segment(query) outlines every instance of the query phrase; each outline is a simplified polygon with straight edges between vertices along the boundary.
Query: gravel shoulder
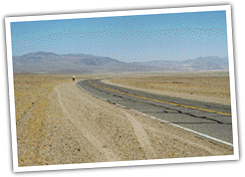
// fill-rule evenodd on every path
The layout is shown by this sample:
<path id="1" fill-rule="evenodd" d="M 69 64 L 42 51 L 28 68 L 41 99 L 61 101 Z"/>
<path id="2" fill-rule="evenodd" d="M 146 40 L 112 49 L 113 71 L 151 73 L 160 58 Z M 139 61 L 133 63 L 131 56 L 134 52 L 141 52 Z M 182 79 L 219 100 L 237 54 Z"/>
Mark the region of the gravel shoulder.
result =
<path id="1" fill-rule="evenodd" d="M 92 96 L 79 89 L 74 82 L 66 82 L 55 86 L 52 90 L 42 93 L 38 100 L 28 109 L 24 113 L 17 122 L 17 132 L 18 160 L 19 166 L 47 165 L 62 164 L 83 163 L 117 161 L 156 159 L 208 156 L 229 155 L 233 154 L 233 150 L 190 133 L 146 116 L 132 110 L 126 109 L 99 99 Z M 43 113 L 37 117 L 35 111 L 40 110 Z"/>

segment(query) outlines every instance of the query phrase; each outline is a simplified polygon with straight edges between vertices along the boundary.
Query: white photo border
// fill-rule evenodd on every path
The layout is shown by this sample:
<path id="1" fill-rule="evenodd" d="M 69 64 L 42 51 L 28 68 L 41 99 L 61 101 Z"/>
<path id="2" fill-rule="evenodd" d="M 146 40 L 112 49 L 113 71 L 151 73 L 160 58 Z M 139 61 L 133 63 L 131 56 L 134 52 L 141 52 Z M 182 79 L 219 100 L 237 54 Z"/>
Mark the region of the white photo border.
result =
<path id="1" fill-rule="evenodd" d="M 6 17 L 5 20 L 6 33 L 8 74 L 9 92 L 10 113 L 11 125 L 12 148 L 13 168 L 13 172 L 41 171 L 51 170 L 76 169 L 90 168 L 109 167 L 137 166 L 142 165 L 169 164 L 204 162 L 224 161 L 231 160 L 239 160 L 238 130 L 237 127 L 237 109 L 236 104 L 235 81 L 233 51 L 231 7 L 230 5 L 216 5 L 214 6 L 188 7 L 179 8 L 158 9 L 118 11 L 102 12 L 83 13 L 69 14 L 47 15 L 28 16 L 14 17 Z M 229 69 L 231 98 L 232 118 L 233 139 L 233 143 L 234 155 L 216 156 L 202 157 L 180 158 L 165 159 L 147 160 L 126 161 L 110 162 L 91 163 L 77 164 L 55 165 L 37 166 L 19 167 L 18 164 L 17 143 L 16 130 L 15 107 L 14 98 L 13 66 L 12 59 L 11 32 L 10 23 L 12 22 L 50 20 L 84 18 L 110 17 L 138 15 L 164 14 L 175 13 L 196 12 L 219 11 L 221 10 L 226 11 L 227 35 L 228 47 Z"/>

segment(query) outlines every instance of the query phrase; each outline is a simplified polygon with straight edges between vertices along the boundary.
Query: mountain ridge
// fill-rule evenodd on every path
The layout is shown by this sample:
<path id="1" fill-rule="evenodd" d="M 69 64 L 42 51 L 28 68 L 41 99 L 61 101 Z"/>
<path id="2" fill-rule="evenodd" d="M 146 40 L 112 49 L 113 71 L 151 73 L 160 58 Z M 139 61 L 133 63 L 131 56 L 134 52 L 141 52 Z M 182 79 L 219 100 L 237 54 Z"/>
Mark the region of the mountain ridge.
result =
<path id="1" fill-rule="evenodd" d="M 70 53 L 66 54 L 58 54 L 51 52 L 45 52 L 41 51 L 34 53 L 30 53 L 19 56 L 13 56 L 13 67 L 14 73 L 60 73 L 64 74 L 77 73 L 83 74 L 84 73 L 116 73 L 139 72 L 144 72 L 167 71 L 172 70 L 176 71 L 195 70 L 228 70 L 229 66 L 227 57 L 210 56 L 206 57 L 199 57 L 195 59 L 191 59 L 182 61 L 159 60 L 143 62 L 123 62 L 110 57 L 102 56 L 94 56 L 96 55 L 78 53 L 74 54 Z"/>

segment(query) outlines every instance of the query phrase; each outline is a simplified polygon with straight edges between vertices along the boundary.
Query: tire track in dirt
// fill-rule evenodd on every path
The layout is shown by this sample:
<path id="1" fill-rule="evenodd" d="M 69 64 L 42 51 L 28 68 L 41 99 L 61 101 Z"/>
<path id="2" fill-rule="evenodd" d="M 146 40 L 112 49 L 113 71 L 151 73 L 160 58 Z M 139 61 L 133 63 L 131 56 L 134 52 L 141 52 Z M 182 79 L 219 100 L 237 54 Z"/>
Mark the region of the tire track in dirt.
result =
<path id="1" fill-rule="evenodd" d="M 144 149 L 146 154 L 146 157 L 149 158 L 156 158 L 158 157 L 152 146 L 150 142 L 147 134 L 141 124 L 130 114 L 126 111 L 122 109 L 121 111 L 128 119 L 131 123 L 134 129 L 134 131 L 137 137 L 139 142 Z"/>
<path id="2" fill-rule="evenodd" d="M 83 136 L 93 144 L 93 146 L 105 156 L 106 160 L 115 161 L 121 160 L 117 157 L 117 155 L 113 153 L 110 149 L 105 148 L 101 148 L 103 147 L 103 143 L 97 138 L 93 136 L 90 132 L 81 122 L 82 121 L 78 121 L 78 116 L 77 118 L 76 110 L 72 109 L 67 105 L 65 97 L 68 95 L 65 95 L 70 93 L 66 92 L 62 92 L 61 86 L 63 88 L 67 86 L 67 85 L 68 84 L 56 87 L 55 88 L 56 93 L 57 91 L 58 97 L 58 101 L 63 111 L 66 115 L 67 119 L 80 131 Z"/>
<path id="3" fill-rule="evenodd" d="M 143 148 L 147 159 L 152 159 L 158 158 L 158 157 L 151 144 L 149 140 L 149 138 L 147 134 L 142 126 L 140 122 L 139 122 L 129 113 L 125 110 L 123 109 L 119 109 L 121 113 L 122 113 L 125 118 L 126 116 L 126 118 L 133 128 L 135 134 L 137 138 L 137 140 Z M 80 99 L 85 99 L 79 95 Z M 100 106 L 96 105 L 97 108 L 100 108 L 98 107 Z M 114 115 L 117 116 L 118 116 L 118 114 Z"/>

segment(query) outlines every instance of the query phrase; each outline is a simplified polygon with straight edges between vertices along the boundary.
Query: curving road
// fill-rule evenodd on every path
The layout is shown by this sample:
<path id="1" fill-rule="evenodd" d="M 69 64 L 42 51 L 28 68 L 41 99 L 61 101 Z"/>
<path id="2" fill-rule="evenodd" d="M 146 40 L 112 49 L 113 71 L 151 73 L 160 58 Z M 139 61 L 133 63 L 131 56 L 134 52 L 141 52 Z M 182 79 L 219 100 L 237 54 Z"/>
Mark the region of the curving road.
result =
<path id="1" fill-rule="evenodd" d="M 77 85 L 83 90 L 91 94 L 114 104 L 118 104 L 128 108 L 133 109 L 151 116 L 158 119 L 172 124 L 179 127 L 206 137 L 219 142 L 227 145 L 232 146 L 233 141 L 232 126 L 231 107 L 229 106 L 197 101 L 154 94 L 146 92 L 115 86 L 107 84 L 101 82 L 98 78 L 97 80 L 85 80 L 77 82 Z"/>

